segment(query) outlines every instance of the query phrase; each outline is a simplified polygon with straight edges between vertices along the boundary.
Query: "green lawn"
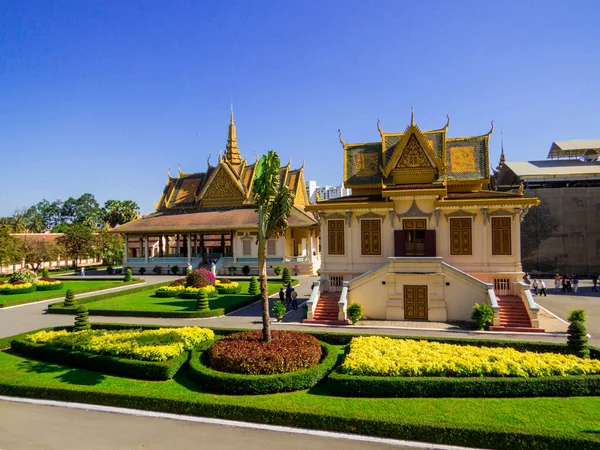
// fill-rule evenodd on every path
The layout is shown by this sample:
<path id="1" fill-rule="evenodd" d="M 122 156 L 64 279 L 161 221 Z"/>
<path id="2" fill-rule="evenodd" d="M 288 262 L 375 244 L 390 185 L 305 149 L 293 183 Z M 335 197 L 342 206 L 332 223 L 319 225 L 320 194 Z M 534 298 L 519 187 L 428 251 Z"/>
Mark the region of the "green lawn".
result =
<path id="1" fill-rule="evenodd" d="M 58 399 L 179 413 L 294 426 L 346 431 L 399 438 L 418 438 L 450 444 L 478 444 L 487 448 L 600 448 L 600 397 L 493 399 L 445 398 L 438 399 L 416 398 L 383 398 L 379 399 L 331 397 L 322 385 L 309 390 L 280 394 L 249 396 L 217 395 L 199 390 L 183 373 L 170 381 L 152 382 L 123 378 L 22 358 L 5 351 L 0 353 L 0 394 Z M 6 347 L 12 338 L 0 339 L 0 348 Z M 569 442 L 564 439 L 574 439 L 579 442 Z M 548 437 L 554 438 L 549 444 Z"/>
<path id="2" fill-rule="evenodd" d="M 163 298 L 159 298 L 154 295 L 155 290 L 146 290 L 144 291 L 121 295 L 106 299 L 97 301 L 92 301 L 88 303 L 88 308 L 99 310 L 138 311 L 167 312 L 182 311 L 196 311 L 197 299 Z M 238 305 L 244 305 L 252 296 L 247 294 L 249 282 L 245 281 L 238 281 L 242 289 L 240 294 L 226 294 L 214 299 L 209 299 L 209 305 L 211 310 L 222 308 L 229 310 L 233 309 Z M 276 293 L 281 285 L 278 281 L 269 281 L 269 294 Z"/>
<path id="3" fill-rule="evenodd" d="M 126 283 L 121 280 L 99 280 L 95 281 L 89 280 L 60 280 L 64 283 L 61 289 L 48 291 L 38 291 L 30 293 L 6 295 L 0 295 L 0 308 L 10 306 L 28 303 L 43 300 L 58 298 L 64 298 L 67 289 L 71 289 L 76 294 L 78 294 L 117 287 L 135 283 Z"/>

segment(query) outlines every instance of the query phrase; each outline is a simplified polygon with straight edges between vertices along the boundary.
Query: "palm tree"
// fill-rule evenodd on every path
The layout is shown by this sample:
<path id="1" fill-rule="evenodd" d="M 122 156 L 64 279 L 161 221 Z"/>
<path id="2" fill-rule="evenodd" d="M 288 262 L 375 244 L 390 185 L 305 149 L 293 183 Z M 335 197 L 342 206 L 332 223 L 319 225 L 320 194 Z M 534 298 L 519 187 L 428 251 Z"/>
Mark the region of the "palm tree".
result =
<path id="1" fill-rule="evenodd" d="M 11 220 L 12 222 L 12 226 L 15 233 L 22 233 L 27 230 L 26 229 L 25 216 L 22 211 L 15 211 L 12 216 Z"/>
<path id="2" fill-rule="evenodd" d="M 266 246 L 268 239 L 280 237 L 285 231 L 288 226 L 288 221 L 293 202 L 291 192 L 286 185 L 280 186 L 279 178 L 280 166 L 280 159 L 274 151 L 270 150 L 267 155 L 263 155 L 257 164 L 253 182 L 253 191 L 255 198 L 256 211 L 258 215 L 258 251 L 259 277 L 262 301 L 263 336 L 263 340 L 270 343 L 271 339 L 266 266 Z"/>

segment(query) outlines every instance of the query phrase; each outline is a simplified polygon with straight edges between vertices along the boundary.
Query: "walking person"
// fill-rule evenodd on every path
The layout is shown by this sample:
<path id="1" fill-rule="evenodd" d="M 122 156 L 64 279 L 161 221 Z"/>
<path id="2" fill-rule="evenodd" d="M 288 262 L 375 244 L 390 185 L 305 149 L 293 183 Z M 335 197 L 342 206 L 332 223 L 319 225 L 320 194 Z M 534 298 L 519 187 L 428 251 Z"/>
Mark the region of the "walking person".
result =
<path id="1" fill-rule="evenodd" d="M 573 286 L 573 291 L 576 295 L 578 289 L 578 285 L 579 283 L 577 275 L 574 275 L 573 278 L 572 282 Z"/>
<path id="2" fill-rule="evenodd" d="M 597 292 L 598 292 L 597 288 L 598 282 L 598 274 L 599 273 L 595 272 L 592 277 L 592 284 L 593 282 L 592 290 L 590 291 Z"/>
<path id="3" fill-rule="evenodd" d="M 557 293 L 560 291 L 561 287 L 561 279 L 559 274 L 557 273 L 554 281 L 554 285 L 555 293 Z"/>
<path id="4" fill-rule="evenodd" d="M 292 302 L 292 308 L 293 310 L 297 310 L 298 308 L 297 297 L 298 295 L 294 288 L 293 290 L 292 288 L 291 296 Z"/>
<path id="5" fill-rule="evenodd" d="M 534 295 L 538 295 L 538 289 L 539 285 L 538 284 L 538 280 L 534 278 L 533 281 L 532 285 L 533 293 Z"/>
<path id="6" fill-rule="evenodd" d="M 285 292 L 283 287 L 280 287 L 279 296 L 279 300 L 284 303 L 285 303 Z"/>
<path id="7" fill-rule="evenodd" d="M 572 292 L 572 280 L 571 276 L 567 276 L 566 283 L 566 289 L 568 293 Z"/>
<path id="8" fill-rule="evenodd" d="M 540 279 L 538 281 L 539 293 L 540 297 L 543 293 L 544 296 L 547 296 L 546 291 L 546 286 L 544 280 Z"/>
<path id="9" fill-rule="evenodd" d="M 566 293 L 567 291 L 567 285 L 566 276 L 563 276 L 562 279 L 562 293 Z"/>
<path id="10" fill-rule="evenodd" d="M 286 288 L 286 305 L 291 305 L 292 299 L 291 295 L 293 290 L 290 283 L 289 283 Z"/>
<path id="11" fill-rule="evenodd" d="M 83 265 L 80 270 L 80 275 L 81 277 L 85 277 L 85 268 Z"/>

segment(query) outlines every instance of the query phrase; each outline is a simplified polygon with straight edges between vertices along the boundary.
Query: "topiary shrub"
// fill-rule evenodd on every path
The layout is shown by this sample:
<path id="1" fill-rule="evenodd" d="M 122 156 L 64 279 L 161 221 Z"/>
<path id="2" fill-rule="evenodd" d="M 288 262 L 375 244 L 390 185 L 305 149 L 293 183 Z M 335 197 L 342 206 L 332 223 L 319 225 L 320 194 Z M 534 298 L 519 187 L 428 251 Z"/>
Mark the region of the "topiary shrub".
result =
<path id="1" fill-rule="evenodd" d="M 180 278 L 175 280 L 169 284 L 170 287 L 174 287 L 182 285 L 185 285 L 186 281 L 186 278 Z"/>
<path id="2" fill-rule="evenodd" d="M 48 278 L 49 276 L 49 270 L 46 268 L 44 268 L 41 272 L 42 279 L 43 278 Z"/>
<path id="3" fill-rule="evenodd" d="M 158 275 L 162 273 L 162 267 L 160 266 L 155 266 L 152 271 L 153 271 L 154 274 Z"/>
<path id="4" fill-rule="evenodd" d="M 260 287 L 256 277 L 252 276 L 250 280 L 249 286 L 248 289 L 248 294 L 253 295 L 258 295 L 260 292 Z"/>
<path id="5" fill-rule="evenodd" d="M 248 275 L 250 272 L 250 267 L 247 265 L 246 265 L 242 267 L 242 272 L 244 275 Z"/>
<path id="6" fill-rule="evenodd" d="M 73 291 L 71 289 L 67 289 L 67 290 L 65 294 L 64 306 L 67 307 L 71 307 L 75 306 L 76 302 L 75 300 Z"/>
<path id="7" fill-rule="evenodd" d="M 285 313 L 287 312 L 287 308 L 285 305 L 285 303 L 280 300 L 277 300 L 273 305 L 272 310 L 275 317 L 278 322 L 281 322 Z"/>
<path id="8" fill-rule="evenodd" d="M 197 303 L 196 310 L 198 311 L 202 311 L 209 310 L 209 306 L 208 297 L 205 291 L 204 290 L 200 290 L 197 295 Z"/>
<path id="9" fill-rule="evenodd" d="M 482 330 L 492 323 L 494 316 L 494 312 L 490 305 L 484 304 L 478 304 L 476 303 L 473 307 L 471 318 L 477 325 L 478 329 Z"/>
<path id="10" fill-rule="evenodd" d="M 108 265 L 106 269 L 108 275 L 112 275 L 114 273 L 114 269 L 113 266 L 109 265 Z"/>
<path id="11" fill-rule="evenodd" d="M 275 266 L 273 270 L 276 276 L 280 276 L 280 273 L 281 275 L 283 268 L 279 266 Z"/>
<path id="12" fill-rule="evenodd" d="M 214 286 L 216 279 L 212 272 L 204 269 L 198 269 L 187 275 L 186 280 L 186 287 L 197 287 Z"/>
<path id="13" fill-rule="evenodd" d="M 228 271 L 233 275 L 235 275 L 237 270 L 237 267 L 233 266 L 229 266 L 231 267 L 228 267 Z"/>
<path id="14" fill-rule="evenodd" d="M 590 349 L 589 351 L 587 332 L 585 327 L 582 322 L 575 320 L 569 325 L 568 330 L 567 345 L 573 354 L 579 357 L 588 359 L 590 356 Z"/>
<path id="15" fill-rule="evenodd" d="M 124 278 L 124 282 L 128 282 L 132 281 L 132 272 L 131 268 L 127 268 L 126 271 Z"/>
<path id="16" fill-rule="evenodd" d="M 291 283 L 291 272 L 289 268 L 287 267 L 286 266 L 283 270 L 282 275 L 282 283 L 286 285 Z"/>
<path id="17" fill-rule="evenodd" d="M 363 316 L 363 311 L 362 306 L 358 303 L 353 303 L 348 306 L 347 311 L 348 318 L 351 320 L 352 324 L 356 324 Z"/>
<path id="18" fill-rule="evenodd" d="M 175 275 L 178 274 L 179 270 L 180 270 L 179 266 L 175 265 L 171 268 L 171 273 Z"/>
<path id="19" fill-rule="evenodd" d="M 568 320 L 570 323 L 577 321 L 582 323 L 583 324 L 586 320 L 586 316 L 584 310 L 579 309 L 577 310 L 573 310 L 569 313 Z"/>
<path id="20" fill-rule="evenodd" d="M 13 284 L 17 281 L 21 281 L 27 283 L 35 284 L 37 280 L 37 275 L 32 271 L 25 269 L 23 269 L 13 273 L 9 278 L 9 282 Z"/>
<path id="21" fill-rule="evenodd" d="M 142 267 L 141 266 L 138 270 L 138 271 L 140 275 L 144 275 L 146 271 L 146 268 Z"/>
<path id="22" fill-rule="evenodd" d="M 262 340 L 262 330 L 248 332 L 234 333 L 216 342 L 207 352 L 207 364 L 213 369 L 225 372 L 258 375 L 285 373 L 305 369 L 317 365 L 321 359 L 322 353 L 321 345 L 315 337 L 303 333 L 283 331 L 272 331 L 272 342 L 268 344 Z"/>
<path id="23" fill-rule="evenodd" d="M 76 311 L 75 323 L 73 331 L 76 332 L 86 330 L 91 328 L 89 321 L 89 314 L 88 310 L 85 305 L 81 304 Z"/>

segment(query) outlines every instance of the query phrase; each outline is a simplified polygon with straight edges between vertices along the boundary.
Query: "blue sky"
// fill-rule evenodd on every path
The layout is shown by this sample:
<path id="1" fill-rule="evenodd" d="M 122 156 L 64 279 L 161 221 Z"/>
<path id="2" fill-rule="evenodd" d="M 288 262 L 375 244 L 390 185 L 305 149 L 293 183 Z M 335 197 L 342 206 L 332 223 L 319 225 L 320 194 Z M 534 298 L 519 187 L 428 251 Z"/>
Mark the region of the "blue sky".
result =
<path id="1" fill-rule="evenodd" d="M 51 201 L 92 192 L 101 203 L 110 198 L 137 200 L 144 214 L 151 212 L 163 188 L 168 170 L 204 171 L 209 154 L 213 165 L 226 142 L 229 108 L 233 99 L 240 151 L 251 160 L 272 148 L 296 168 L 304 157 L 306 177 L 322 184 L 339 184 L 342 178 L 342 151 L 336 131 L 341 128 L 345 142 L 377 141 L 377 118 L 385 131 L 402 131 L 409 123 L 411 105 L 421 129 L 440 128 L 451 114 L 450 136 L 484 134 L 494 119 L 496 127 L 490 146 L 494 166 L 499 157 L 501 128 L 508 160 L 544 159 L 553 140 L 599 138 L 600 92 L 600 2 L 594 1 L 328 1 L 113 1 L 1 1 L 0 9 L 0 217 L 45 198 Z"/>

